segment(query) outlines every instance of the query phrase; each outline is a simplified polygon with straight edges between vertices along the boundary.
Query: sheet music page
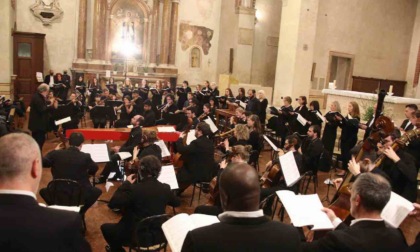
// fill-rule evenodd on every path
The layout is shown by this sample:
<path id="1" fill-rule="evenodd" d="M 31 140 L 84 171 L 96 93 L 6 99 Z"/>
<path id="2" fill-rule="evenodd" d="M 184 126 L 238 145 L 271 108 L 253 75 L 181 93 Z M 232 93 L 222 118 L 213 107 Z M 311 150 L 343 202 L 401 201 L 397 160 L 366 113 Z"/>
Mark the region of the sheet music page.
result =
<path id="1" fill-rule="evenodd" d="M 36 72 L 36 78 L 38 82 L 43 82 L 43 73 L 41 72 Z"/>
<path id="2" fill-rule="evenodd" d="M 159 132 L 175 132 L 175 128 L 172 126 L 159 126 L 157 127 L 158 131 Z"/>
<path id="3" fill-rule="evenodd" d="M 132 157 L 132 154 L 128 152 L 118 152 L 117 154 L 119 155 L 121 160 L 124 160 Z"/>
<path id="4" fill-rule="evenodd" d="M 154 143 L 159 146 L 161 149 L 161 151 L 162 157 L 166 157 L 170 156 L 170 153 L 166 145 L 163 140 L 160 140 Z"/>
<path id="5" fill-rule="evenodd" d="M 47 205 L 43 203 L 39 203 L 39 206 L 50 208 L 62 210 L 69 211 L 80 212 L 80 207 L 78 206 L 67 206 L 55 205 L 51 205 L 47 206 Z"/>
<path id="6" fill-rule="evenodd" d="M 268 143 L 274 151 L 278 151 L 278 147 L 265 135 L 263 135 L 264 138 Z"/>
<path id="7" fill-rule="evenodd" d="M 276 193 L 284 206 L 294 226 L 298 227 L 309 226 L 313 226 L 312 230 L 318 230 L 333 229 L 333 226 L 326 213 L 322 211 L 323 206 L 317 194 L 307 195 L 295 195 L 292 191 L 286 190 L 280 190 L 276 192 Z"/>
<path id="8" fill-rule="evenodd" d="M 305 126 L 307 124 L 307 120 L 298 113 L 297 114 L 297 119 L 302 126 Z"/>
<path id="9" fill-rule="evenodd" d="M 381 216 L 385 221 L 388 224 L 395 228 L 398 228 L 402 222 L 407 217 L 408 213 L 412 211 L 414 208 L 413 204 L 409 201 L 397 194 L 391 191 L 391 195 L 390 199 L 382 211 Z"/>
<path id="10" fill-rule="evenodd" d="M 65 117 L 65 118 L 55 121 L 55 124 L 56 126 L 61 125 L 67 122 L 70 122 L 71 121 L 71 117 Z"/>
<path id="11" fill-rule="evenodd" d="M 301 175 L 300 174 L 292 151 L 290 151 L 285 154 L 279 157 L 280 162 L 285 180 L 286 184 L 288 187 L 294 184 L 299 179 Z"/>
<path id="12" fill-rule="evenodd" d="M 213 120 L 212 120 L 209 118 L 208 118 L 204 120 L 205 123 L 206 121 L 207 125 L 208 123 L 213 134 L 214 133 L 218 131 L 218 130 L 217 126 L 214 124 Z"/>
<path id="13" fill-rule="evenodd" d="M 187 140 L 186 142 L 188 146 L 192 141 L 196 139 L 195 134 L 195 130 L 190 130 L 187 135 Z"/>
<path id="14" fill-rule="evenodd" d="M 82 152 L 90 154 L 93 161 L 97 163 L 105 162 L 109 162 L 109 155 L 107 146 L 104 142 L 104 144 L 83 144 L 81 150 Z"/>
<path id="15" fill-rule="evenodd" d="M 239 101 L 239 105 L 244 109 L 245 109 L 247 104 L 245 102 Z"/>
<path id="16" fill-rule="evenodd" d="M 195 214 L 189 215 L 182 213 L 183 214 L 178 214 L 173 217 L 167 221 L 162 225 L 162 229 L 164 233 L 173 252 L 180 252 L 186 236 L 188 232 L 196 228 L 205 226 L 213 224 L 219 222 L 218 218 L 216 216 L 212 216 L 200 214 Z"/>
<path id="17" fill-rule="evenodd" d="M 111 187 L 115 185 L 111 182 L 107 181 L 105 185 L 106 192 L 108 192 L 110 188 Z"/>
<path id="18" fill-rule="evenodd" d="M 319 118 L 325 123 L 326 122 L 326 118 L 319 113 L 319 111 L 316 111 L 316 114 L 318 117 Z"/>
<path id="19" fill-rule="evenodd" d="M 171 190 L 178 189 L 179 187 L 176 176 L 175 172 L 174 167 L 173 165 L 170 165 L 166 166 L 162 166 L 160 176 L 159 174 L 158 181 L 161 181 L 159 182 L 167 184 L 170 186 Z"/>

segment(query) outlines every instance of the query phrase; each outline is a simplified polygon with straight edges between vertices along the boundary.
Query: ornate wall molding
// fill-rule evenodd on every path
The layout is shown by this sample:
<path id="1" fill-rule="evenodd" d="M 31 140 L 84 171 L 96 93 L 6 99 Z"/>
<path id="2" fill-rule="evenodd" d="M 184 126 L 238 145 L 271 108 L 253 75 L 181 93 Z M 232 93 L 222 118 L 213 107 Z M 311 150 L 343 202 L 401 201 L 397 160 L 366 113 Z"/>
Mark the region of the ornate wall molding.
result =
<path id="1" fill-rule="evenodd" d="M 36 0 L 35 4 L 33 4 L 30 8 L 34 15 L 42 21 L 44 25 L 50 25 L 56 20 L 63 16 L 63 11 L 61 7 L 60 8 L 59 0 Z"/>

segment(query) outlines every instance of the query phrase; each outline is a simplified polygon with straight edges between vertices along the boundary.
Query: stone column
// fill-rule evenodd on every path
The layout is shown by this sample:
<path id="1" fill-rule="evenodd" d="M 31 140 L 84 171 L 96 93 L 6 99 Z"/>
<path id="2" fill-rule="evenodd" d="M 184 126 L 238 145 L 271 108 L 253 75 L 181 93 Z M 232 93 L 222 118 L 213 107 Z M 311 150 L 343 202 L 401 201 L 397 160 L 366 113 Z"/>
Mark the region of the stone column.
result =
<path id="1" fill-rule="evenodd" d="M 290 96 L 294 98 L 301 96 L 309 96 L 309 91 L 311 87 L 311 76 L 314 53 L 315 38 L 316 32 L 319 0 L 296 0 L 292 1 L 288 1 L 287 5 L 283 5 L 282 9 L 279 39 L 277 64 L 276 67 L 276 74 L 274 88 L 273 104 L 280 105 L 282 96 Z"/>
<path id="2" fill-rule="evenodd" d="M 107 3 L 106 7 L 105 24 L 105 45 L 104 50 L 105 48 L 104 56 L 105 54 L 105 59 L 106 63 L 110 64 L 111 56 L 110 34 L 111 15 L 111 10 L 109 5 Z"/>
<path id="3" fill-rule="evenodd" d="M 177 40 L 178 17 L 178 14 L 179 0 L 172 0 L 171 22 L 170 39 L 169 46 L 170 44 L 169 64 L 171 65 L 175 65 L 175 61 Z"/>
<path id="4" fill-rule="evenodd" d="M 170 8 L 171 6 L 170 1 L 172 0 L 164 0 L 163 11 L 162 23 L 161 40 L 160 61 L 160 65 L 164 66 L 168 64 L 169 46 L 169 42 L 170 24 Z"/>
<path id="5" fill-rule="evenodd" d="M 145 18 L 144 21 L 143 26 L 144 24 L 143 41 L 142 51 L 143 59 L 143 63 L 146 67 L 149 60 L 149 53 L 147 49 L 148 47 L 148 41 L 150 41 L 149 36 L 149 23 L 148 18 Z"/>
<path id="6" fill-rule="evenodd" d="M 80 0 L 79 9 L 78 33 L 77 54 L 77 58 L 80 59 L 85 59 L 86 47 L 86 34 L 87 14 L 87 0 Z"/>
<path id="7" fill-rule="evenodd" d="M 149 67 L 155 67 L 157 62 L 156 63 L 157 54 L 158 38 L 159 18 L 159 0 L 154 0 L 153 4 L 153 8 L 151 16 L 152 20 L 151 29 L 150 50 L 150 60 L 149 58 L 150 63 Z"/>
<path id="8" fill-rule="evenodd" d="M 92 44 L 92 59 L 95 60 L 99 60 L 102 58 L 101 51 L 102 53 L 101 46 L 101 42 L 102 26 L 103 26 L 101 22 L 102 21 L 101 14 L 102 0 L 95 0 L 94 7 L 94 13 L 93 11 L 94 17 L 93 37 Z"/>
<path id="9" fill-rule="evenodd" d="M 106 59 L 106 47 L 107 43 L 106 39 L 107 35 L 106 25 L 107 19 L 107 1 L 103 0 L 102 0 L 101 7 L 101 27 L 100 25 L 101 31 L 100 41 L 101 55 L 101 59 L 104 63 Z"/>

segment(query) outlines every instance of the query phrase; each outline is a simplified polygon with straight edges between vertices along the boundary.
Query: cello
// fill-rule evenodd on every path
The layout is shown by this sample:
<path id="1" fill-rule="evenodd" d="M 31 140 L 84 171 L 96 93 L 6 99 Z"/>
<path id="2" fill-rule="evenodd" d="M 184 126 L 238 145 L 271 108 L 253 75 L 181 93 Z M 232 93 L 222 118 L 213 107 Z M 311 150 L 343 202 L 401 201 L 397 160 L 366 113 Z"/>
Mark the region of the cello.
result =
<path id="1" fill-rule="evenodd" d="M 173 165 L 175 168 L 179 168 L 183 167 L 183 165 L 184 159 L 183 161 L 182 156 L 179 152 L 175 154 L 174 153 L 173 161 Z M 193 120 L 192 118 L 188 118 L 187 120 L 187 124 L 186 129 L 183 133 L 185 134 L 185 137 L 183 139 L 183 145 L 186 146 L 187 144 L 187 136 L 191 129 L 193 124 Z"/>

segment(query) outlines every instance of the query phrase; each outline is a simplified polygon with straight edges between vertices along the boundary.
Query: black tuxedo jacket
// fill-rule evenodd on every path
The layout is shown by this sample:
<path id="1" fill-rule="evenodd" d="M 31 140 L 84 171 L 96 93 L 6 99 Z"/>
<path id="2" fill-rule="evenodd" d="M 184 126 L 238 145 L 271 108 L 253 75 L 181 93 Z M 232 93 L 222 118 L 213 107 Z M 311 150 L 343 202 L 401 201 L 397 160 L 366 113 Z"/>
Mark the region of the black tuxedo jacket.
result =
<path id="1" fill-rule="evenodd" d="M 318 170 L 319 160 L 324 148 L 322 141 L 318 138 L 317 138 L 313 140 L 311 139 L 306 139 L 302 146 L 303 166 L 304 170 L 307 171 L 311 170 L 315 172 L 316 171 Z"/>
<path id="2" fill-rule="evenodd" d="M 142 136 L 142 131 L 141 127 L 136 127 L 131 130 L 129 138 L 120 148 L 119 152 L 128 152 L 133 153 L 134 147 L 140 144 Z"/>
<path id="3" fill-rule="evenodd" d="M 97 164 L 93 161 L 90 155 L 82 152 L 78 149 L 74 147 L 69 147 L 68 149 L 62 150 L 54 150 L 48 153 L 43 159 L 43 167 L 51 167 L 53 179 L 70 179 L 79 182 L 82 186 L 87 187 L 91 187 L 89 180 L 89 175 L 93 175 L 97 172 L 98 168 Z"/>
<path id="4" fill-rule="evenodd" d="M 267 251 L 286 252 L 301 251 L 300 239 L 297 229 L 291 226 L 279 222 L 269 221 L 266 217 L 250 218 L 238 218 L 231 217 L 227 218 L 223 218 L 220 223 L 215 224 L 190 231 L 187 235 L 181 251 L 186 252 L 190 251 L 211 252 L 216 251 L 220 252 L 251 251 Z"/>
<path id="5" fill-rule="evenodd" d="M 53 110 L 53 107 L 48 107 L 46 101 L 46 99 L 41 94 L 37 92 L 32 97 L 30 104 L 30 113 L 29 118 L 28 127 L 32 132 L 37 131 L 44 131 L 46 132 L 48 128 L 48 123 L 50 115 L 49 112 Z"/>
<path id="6" fill-rule="evenodd" d="M 212 141 L 204 136 L 202 136 L 194 140 L 188 145 L 184 146 L 182 138 L 178 139 L 176 145 L 178 152 L 182 154 L 184 161 L 184 166 L 188 172 L 192 175 L 194 181 L 210 181 L 211 177 L 214 167 L 214 146 Z"/>
<path id="7" fill-rule="evenodd" d="M 303 243 L 303 251 L 329 251 L 334 252 L 338 251 L 343 252 L 388 252 L 405 251 L 407 248 L 407 244 L 403 235 L 399 229 L 389 228 L 386 227 L 384 221 L 360 221 L 349 227 L 342 222 L 335 230 L 328 233 L 322 239 L 309 243 Z"/>
<path id="8" fill-rule="evenodd" d="M 246 106 L 246 110 L 252 112 L 252 114 L 258 115 L 260 112 L 260 102 L 256 97 L 252 97 L 254 98 L 248 100 L 248 102 Z"/>
<path id="9" fill-rule="evenodd" d="M 153 110 L 148 110 L 150 111 L 144 111 L 143 115 L 144 119 L 142 127 L 148 127 L 155 126 L 156 124 L 156 118 L 155 114 Z"/>
<path id="10" fill-rule="evenodd" d="M 176 207 L 180 205 L 179 199 L 172 193 L 169 185 L 160 182 L 154 178 L 145 178 L 138 183 L 131 184 L 127 181 L 120 186 L 111 199 L 109 205 L 110 208 L 115 208 L 124 209 L 124 214 L 118 225 L 126 227 L 122 229 L 125 230 L 129 233 L 134 222 L 134 217 L 141 219 L 154 215 L 165 214 L 166 205 L 170 205 Z"/>
<path id="11" fill-rule="evenodd" d="M 411 124 L 412 123 L 408 120 L 410 119 L 405 119 L 400 127 L 401 128 L 406 131 L 411 130 L 415 127 L 413 126 L 415 125 Z M 406 125 L 410 122 L 410 124 L 408 126 Z"/>
<path id="12" fill-rule="evenodd" d="M 30 196 L 22 195 L 0 194 L 0 251 L 40 251 L 44 252 L 55 251 L 91 251 L 90 246 L 84 238 L 81 231 L 81 220 L 80 215 L 74 212 L 52 209 L 39 206 L 37 201 Z"/>

